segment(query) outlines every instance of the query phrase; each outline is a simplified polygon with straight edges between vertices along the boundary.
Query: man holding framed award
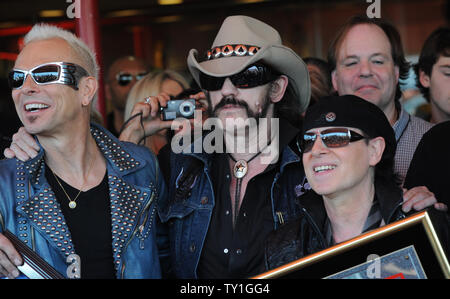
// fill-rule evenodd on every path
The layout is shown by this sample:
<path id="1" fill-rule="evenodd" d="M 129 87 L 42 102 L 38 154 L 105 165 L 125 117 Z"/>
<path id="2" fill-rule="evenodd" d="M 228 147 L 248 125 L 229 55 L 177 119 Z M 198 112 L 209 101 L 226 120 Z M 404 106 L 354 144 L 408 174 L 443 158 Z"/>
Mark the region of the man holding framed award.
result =
<path id="1" fill-rule="evenodd" d="M 395 139 L 393 130 L 383 112 L 373 104 L 353 95 L 326 97 L 309 109 L 306 114 L 301 141 L 301 147 L 306 176 L 313 190 L 297 200 L 304 215 L 296 221 L 281 227 L 268 238 L 266 249 L 266 267 L 272 269 L 305 256 L 353 238 L 363 233 L 403 218 L 406 216 L 401 208 L 402 198 L 402 190 L 397 183 L 393 170 L 393 161 L 395 154 Z M 428 212 L 437 218 L 439 236 L 445 250 L 448 246 L 448 218 L 444 212 L 439 212 L 431 208 Z"/>

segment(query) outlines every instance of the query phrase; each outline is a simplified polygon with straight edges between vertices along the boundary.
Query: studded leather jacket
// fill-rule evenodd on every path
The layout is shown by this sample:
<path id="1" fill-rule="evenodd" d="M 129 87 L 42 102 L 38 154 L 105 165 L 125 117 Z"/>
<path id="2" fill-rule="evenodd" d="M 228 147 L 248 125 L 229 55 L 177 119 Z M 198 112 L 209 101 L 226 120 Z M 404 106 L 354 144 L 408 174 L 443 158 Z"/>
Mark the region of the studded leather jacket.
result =
<path id="1" fill-rule="evenodd" d="M 107 166 L 109 193 L 111 203 L 112 237 L 113 258 L 117 278 L 161 278 L 161 273 L 156 238 L 156 208 L 158 200 L 165 197 L 165 186 L 155 156 L 143 147 L 121 142 L 106 130 L 92 123 L 91 133 L 104 156 Z M 26 162 L 13 159 L 0 161 L 0 231 L 8 229 L 63 275 L 67 277 L 67 270 L 70 264 L 65 261 L 69 255 L 76 254 L 66 222 L 53 192 L 45 177 L 44 152 L 42 147 L 37 157 Z"/>

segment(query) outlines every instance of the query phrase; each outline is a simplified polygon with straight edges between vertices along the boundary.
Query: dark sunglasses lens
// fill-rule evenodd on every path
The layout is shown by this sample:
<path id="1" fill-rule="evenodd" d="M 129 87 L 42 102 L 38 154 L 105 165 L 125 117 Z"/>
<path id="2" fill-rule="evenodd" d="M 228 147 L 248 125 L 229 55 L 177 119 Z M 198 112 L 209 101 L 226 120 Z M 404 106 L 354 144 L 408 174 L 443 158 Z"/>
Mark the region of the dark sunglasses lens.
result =
<path id="1" fill-rule="evenodd" d="M 325 145 L 330 148 L 336 148 L 345 146 L 349 144 L 350 140 L 347 132 L 331 132 L 327 133 L 321 133 L 322 139 Z"/>
<path id="2" fill-rule="evenodd" d="M 270 69 L 264 66 L 260 65 L 253 65 L 247 69 L 237 74 L 233 75 L 229 77 L 234 86 L 241 89 L 257 87 L 268 83 L 276 79 L 277 77 Z M 207 89 L 205 90 L 213 91 L 221 89 L 226 78 L 227 77 L 213 77 L 200 73 L 200 81 L 202 88 Z"/>
<path id="3" fill-rule="evenodd" d="M 224 77 L 214 77 L 206 75 L 207 74 L 200 73 L 200 84 L 203 89 L 210 91 L 216 91 L 221 89 L 226 78 Z"/>
<path id="4" fill-rule="evenodd" d="M 320 137 L 327 148 L 337 148 L 346 146 L 350 143 L 350 139 L 347 131 L 324 130 L 320 133 Z M 316 134 L 305 134 L 302 141 L 300 145 L 302 152 L 305 153 L 309 152 L 313 148 L 316 137 Z"/>
<path id="5" fill-rule="evenodd" d="M 25 75 L 25 73 L 18 71 L 11 71 L 9 74 L 8 78 L 9 86 L 12 88 L 18 88 L 22 86 L 24 81 Z"/>
<path id="6" fill-rule="evenodd" d="M 132 75 L 130 74 L 120 74 L 118 78 L 118 84 L 122 86 L 127 86 L 132 80 Z"/>
<path id="7" fill-rule="evenodd" d="M 303 153 L 305 153 L 309 152 L 312 148 L 314 144 L 316 137 L 316 135 L 314 134 L 305 134 L 301 142 L 300 147 Z"/>
<path id="8" fill-rule="evenodd" d="M 37 83 L 47 83 L 52 82 L 58 80 L 59 76 L 59 67 L 56 65 L 47 65 L 38 68 L 32 71 L 32 75 L 34 79 Z"/>
<path id="9" fill-rule="evenodd" d="M 267 83 L 269 82 L 266 82 L 264 71 L 265 73 L 265 68 L 260 66 L 252 66 L 242 72 L 232 76 L 230 78 L 235 87 L 243 89 L 246 88 L 251 88 L 262 85 Z"/>

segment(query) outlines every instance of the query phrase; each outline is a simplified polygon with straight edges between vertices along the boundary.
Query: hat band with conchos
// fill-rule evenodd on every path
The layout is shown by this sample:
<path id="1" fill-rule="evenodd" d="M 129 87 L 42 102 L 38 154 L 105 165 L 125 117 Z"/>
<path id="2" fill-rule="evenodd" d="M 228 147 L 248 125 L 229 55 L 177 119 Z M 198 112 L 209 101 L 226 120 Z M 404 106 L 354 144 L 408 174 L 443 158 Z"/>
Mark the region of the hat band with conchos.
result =
<path id="1" fill-rule="evenodd" d="M 281 74 L 287 76 L 294 93 L 299 102 L 298 113 L 305 111 L 309 103 L 311 91 L 309 75 L 306 65 L 300 57 L 291 49 L 283 45 L 278 31 L 269 25 L 259 20 L 247 16 L 238 15 L 227 17 L 223 22 L 213 42 L 210 50 L 206 53 L 201 54 L 195 49 L 191 49 L 188 56 L 187 61 L 188 68 L 197 84 L 202 87 L 200 80 L 200 73 L 213 77 L 229 77 L 239 73 L 246 69 L 251 65 L 260 62 Z"/>
<path id="2" fill-rule="evenodd" d="M 237 44 L 228 44 L 221 46 L 215 47 L 207 51 L 204 61 L 206 61 L 226 57 L 230 57 L 235 56 L 239 57 L 250 56 L 254 56 L 260 49 L 260 47 L 251 45 Z"/>

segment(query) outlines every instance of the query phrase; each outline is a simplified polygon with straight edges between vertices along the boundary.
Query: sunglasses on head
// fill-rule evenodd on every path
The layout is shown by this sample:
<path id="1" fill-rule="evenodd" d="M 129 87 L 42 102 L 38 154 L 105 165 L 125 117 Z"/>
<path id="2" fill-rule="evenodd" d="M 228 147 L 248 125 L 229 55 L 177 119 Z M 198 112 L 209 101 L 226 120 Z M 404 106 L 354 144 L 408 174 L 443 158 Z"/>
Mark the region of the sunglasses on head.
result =
<path id="1" fill-rule="evenodd" d="M 227 77 L 215 77 L 200 73 L 200 83 L 202 88 L 209 91 L 216 91 L 221 89 L 223 85 L 226 78 L 230 78 L 231 81 L 236 88 L 241 88 L 241 89 L 257 87 L 268 83 L 277 79 L 280 75 L 267 66 L 261 65 L 252 65 L 243 71 L 237 74 Z"/>
<path id="2" fill-rule="evenodd" d="M 74 63 L 60 62 L 50 62 L 52 63 L 41 64 L 28 71 L 18 69 L 14 69 L 9 73 L 8 78 L 9 86 L 13 89 L 20 89 L 23 85 L 28 75 L 30 74 L 34 82 L 39 85 L 54 84 L 59 84 L 68 85 L 78 91 L 78 83 L 81 78 L 89 75 L 87 71 L 82 67 Z"/>
<path id="3" fill-rule="evenodd" d="M 329 148 L 336 148 L 348 146 L 350 142 L 353 142 L 368 138 L 356 132 L 349 129 L 343 128 L 331 128 L 322 131 L 319 133 L 305 133 L 301 141 L 300 148 L 303 154 L 309 152 L 313 147 L 318 134 L 319 135 L 324 145 Z"/>
<path id="4" fill-rule="evenodd" d="M 142 79 L 147 73 L 147 72 L 140 73 L 135 75 L 129 73 L 121 72 L 116 75 L 116 77 L 117 83 L 121 86 L 126 86 L 129 84 L 130 84 L 134 77 L 136 81 L 138 81 Z"/>

